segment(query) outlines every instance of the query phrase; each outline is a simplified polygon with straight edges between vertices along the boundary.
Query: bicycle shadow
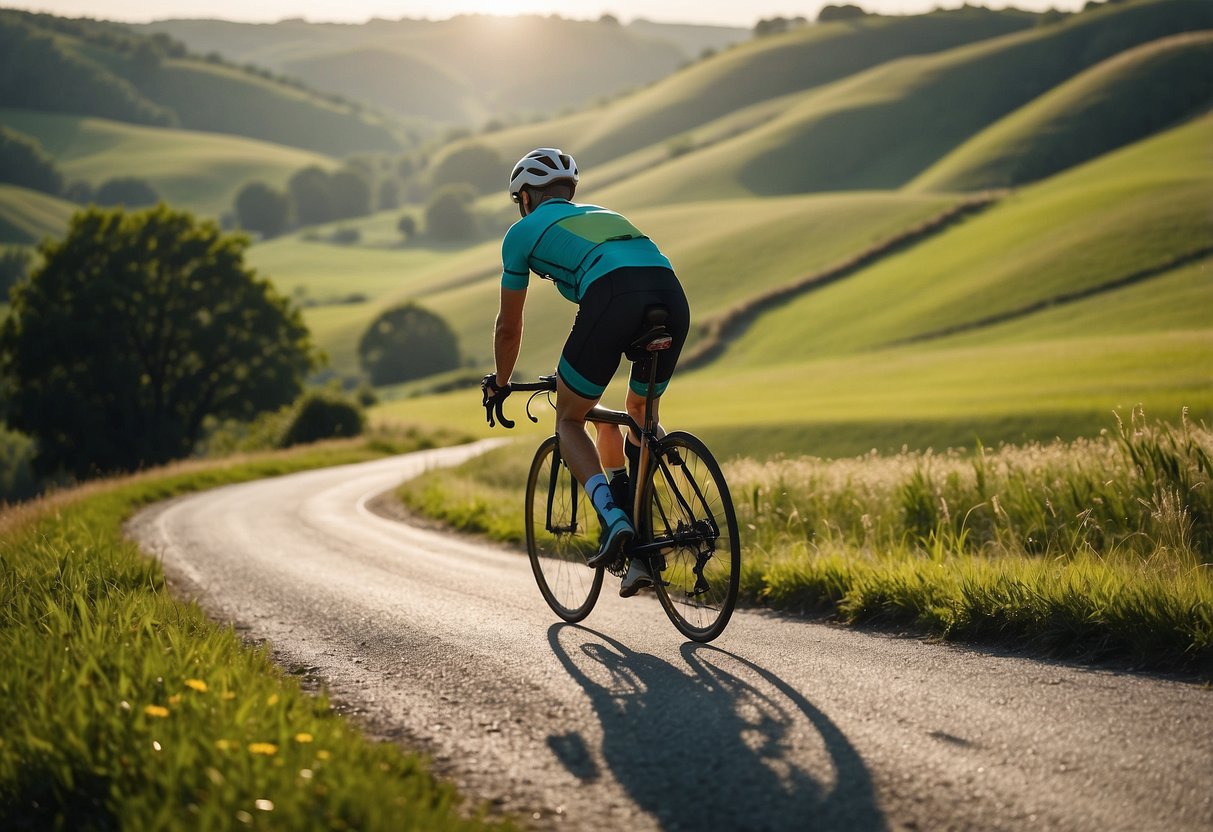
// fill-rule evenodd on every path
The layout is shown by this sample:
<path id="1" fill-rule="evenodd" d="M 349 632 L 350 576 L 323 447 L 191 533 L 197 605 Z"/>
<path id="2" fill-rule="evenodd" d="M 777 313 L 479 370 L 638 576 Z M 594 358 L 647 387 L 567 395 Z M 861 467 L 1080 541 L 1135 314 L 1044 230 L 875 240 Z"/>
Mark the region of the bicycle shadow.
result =
<path id="1" fill-rule="evenodd" d="M 664 829 L 705 828 L 760 830 L 808 829 L 869 831 L 886 829 L 867 767 L 841 731 L 806 698 L 769 671 L 722 649 L 688 642 L 680 649 L 687 668 L 632 650 L 613 638 L 579 625 L 557 623 L 548 630 L 549 642 L 558 660 L 587 693 L 603 727 L 601 756 L 611 773 L 640 808 L 650 813 Z M 601 776 L 583 735 L 575 733 L 549 736 L 548 746 L 570 772 L 586 783 Z M 561 637 L 573 634 L 592 636 L 566 649 Z"/>

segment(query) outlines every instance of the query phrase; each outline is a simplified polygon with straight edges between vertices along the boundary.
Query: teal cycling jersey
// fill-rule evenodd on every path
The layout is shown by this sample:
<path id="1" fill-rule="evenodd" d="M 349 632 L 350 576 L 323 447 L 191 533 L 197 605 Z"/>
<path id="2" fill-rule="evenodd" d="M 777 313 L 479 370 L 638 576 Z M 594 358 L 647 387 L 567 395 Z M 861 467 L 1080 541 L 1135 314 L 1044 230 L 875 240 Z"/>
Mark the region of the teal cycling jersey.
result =
<path id="1" fill-rule="evenodd" d="M 562 296 L 578 304 L 589 285 L 599 278 L 617 269 L 632 267 L 662 267 L 670 270 L 671 264 L 656 245 L 620 214 L 593 205 L 573 203 L 562 199 L 550 199 L 544 201 L 529 214 L 512 225 L 505 236 L 502 247 L 503 272 L 502 287 L 509 289 L 527 288 L 531 271 L 554 282 Z"/>

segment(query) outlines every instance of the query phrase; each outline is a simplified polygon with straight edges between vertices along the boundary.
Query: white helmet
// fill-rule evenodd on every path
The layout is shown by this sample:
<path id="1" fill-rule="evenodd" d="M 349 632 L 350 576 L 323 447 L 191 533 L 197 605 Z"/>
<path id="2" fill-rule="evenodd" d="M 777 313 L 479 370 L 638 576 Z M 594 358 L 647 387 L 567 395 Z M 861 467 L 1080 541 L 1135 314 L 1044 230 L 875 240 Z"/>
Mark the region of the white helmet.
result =
<path id="1" fill-rule="evenodd" d="M 510 178 L 509 193 L 514 200 L 518 201 L 518 194 L 522 187 L 527 185 L 541 187 L 556 181 L 569 180 L 576 186 L 579 179 L 576 162 L 571 156 L 556 148 L 538 148 L 525 155 L 515 166 Z"/>

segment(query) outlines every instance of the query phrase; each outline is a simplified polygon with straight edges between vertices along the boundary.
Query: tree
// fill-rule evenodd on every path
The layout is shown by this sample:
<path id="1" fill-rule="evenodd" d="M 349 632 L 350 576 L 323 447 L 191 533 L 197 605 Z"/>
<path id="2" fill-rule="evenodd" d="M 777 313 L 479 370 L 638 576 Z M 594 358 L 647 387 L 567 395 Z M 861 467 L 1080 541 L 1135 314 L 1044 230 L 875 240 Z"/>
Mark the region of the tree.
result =
<path id="1" fill-rule="evenodd" d="M 475 192 L 469 185 L 447 185 L 434 194 L 426 209 L 426 220 L 428 233 L 436 239 L 450 241 L 466 240 L 474 236 L 476 229 L 475 219 L 469 207 L 475 198 Z"/>
<path id="2" fill-rule="evenodd" d="M 404 214 L 398 219 L 397 226 L 397 230 L 406 241 L 412 238 L 416 232 L 416 222 L 414 218 L 411 214 Z"/>
<path id="3" fill-rule="evenodd" d="M 64 471 L 80 476 L 162 463 L 188 454 L 198 442 L 205 418 L 246 420 L 294 400 L 315 360 L 309 337 L 298 310 L 243 265 L 246 238 L 224 235 L 216 225 L 161 205 L 141 212 L 92 208 L 74 215 L 64 241 L 45 241 L 40 248 L 43 263 L 14 290 L 11 314 L 0 330 L 0 369 L 11 390 L 9 424 L 37 439 L 39 450 L 35 465 L 41 473 Z"/>
<path id="4" fill-rule="evenodd" d="M 267 238 L 276 236 L 286 227 L 289 216 L 290 203 L 286 195 L 263 182 L 253 182 L 244 186 L 237 195 L 235 202 L 235 209 L 238 221 L 242 228 L 259 233 Z"/>
<path id="5" fill-rule="evenodd" d="M 328 188 L 333 219 L 345 219 L 367 215 L 371 209 L 371 189 L 365 177 L 355 170 L 346 169 L 335 172 L 329 179 Z"/>
<path id="6" fill-rule="evenodd" d="M 297 171 L 288 181 L 288 190 L 297 220 L 304 225 L 327 222 L 335 217 L 330 203 L 329 182 L 329 175 L 323 168 L 313 165 Z"/>
<path id="7" fill-rule="evenodd" d="M 463 146 L 436 162 L 430 175 L 431 184 L 437 187 L 453 184 L 466 183 L 472 186 L 480 194 L 487 193 L 502 187 L 508 176 L 508 168 L 496 151 L 486 145 L 478 143 L 471 143 Z"/>
<path id="8" fill-rule="evenodd" d="M 0 181 L 58 196 L 64 189 L 64 178 L 52 159 L 35 138 L 0 125 Z"/>
<path id="9" fill-rule="evenodd" d="M 386 179 L 379 183 L 377 198 L 377 209 L 381 211 L 390 210 L 394 210 L 400 206 L 400 191 L 399 184 L 393 179 Z"/>
<path id="10" fill-rule="evenodd" d="M 856 5 L 850 4 L 841 4 L 837 5 L 825 5 L 820 11 L 817 19 L 819 23 L 824 23 L 832 21 L 850 20 L 857 19 L 867 16 L 868 13 L 862 8 Z"/>
<path id="11" fill-rule="evenodd" d="M 159 200 L 159 195 L 153 187 L 143 180 L 133 177 L 116 177 L 103 182 L 98 188 L 95 194 L 95 198 L 98 204 L 107 206 L 122 205 L 129 207 L 135 207 L 153 205 Z"/>
<path id="12" fill-rule="evenodd" d="M 411 303 L 387 310 L 375 319 L 360 339 L 358 353 L 361 365 L 370 378 L 372 384 L 379 385 L 403 382 L 454 369 L 460 366 L 458 343 L 455 335 L 442 317 Z"/>
<path id="13" fill-rule="evenodd" d="M 33 258 L 30 252 L 22 247 L 13 246 L 0 248 L 0 303 L 6 303 L 11 288 L 22 280 L 28 275 Z"/>

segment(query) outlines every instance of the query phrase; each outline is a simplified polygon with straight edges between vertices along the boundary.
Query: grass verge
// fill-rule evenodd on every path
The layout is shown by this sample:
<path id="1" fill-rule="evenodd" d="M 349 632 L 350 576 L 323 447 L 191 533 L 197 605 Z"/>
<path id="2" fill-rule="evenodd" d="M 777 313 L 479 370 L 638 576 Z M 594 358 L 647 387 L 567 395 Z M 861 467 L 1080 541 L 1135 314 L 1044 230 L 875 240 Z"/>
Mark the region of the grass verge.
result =
<path id="1" fill-rule="evenodd" d="M 725 467 L 744 534 L 742 589 L 745 602 L 781 610 L 830 612 L 843 621 L 905 627 L 951 639 L 1024 647 L 1047 655 L 1132 661 L 1143 667 L 1213 674 L 1213 431 L 1190 424 L 1147 426 L 1137 413 L 1131 423 L 1092 439 L 946 453 L 916 452 L 830 461 L 809 458 L 734 461 Z M 398 494 L 409 507 L 460 528 L 523 546 L 522 491 L 532 449 L 519 443 L 459 468 L 437 471 L 402 486 Z"/>
<path id="2" fill-rule="evenodd" d="M 366 741 L 356 726 L 332 713 L 325 697 L 310 695 L 273 663 L 267 650 L 247 647 L 231 628 L 211 623 L 195 604 L 177 601 L 167 592 L 162 569 L 122 536 L 122 522 L 140 506 L 186 492 L 310 468 L 361 461 L 426 443 L 390 441 L 382 436 L 218 462 L 195 462 L 65 492 L 0 512 L 0 726 L 0 828 L 238 828 L 243 825 L 293 829 L 481 829 L 488 824 L 482 815 L 466 811 L 452 787 L 434 780 L 421 759 L 392 745 Z"/>

